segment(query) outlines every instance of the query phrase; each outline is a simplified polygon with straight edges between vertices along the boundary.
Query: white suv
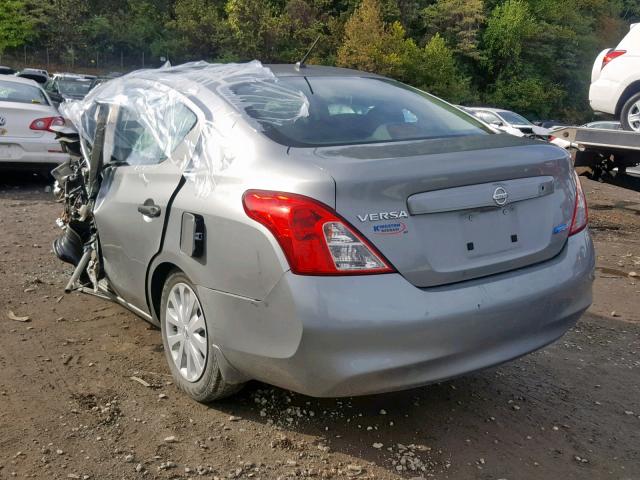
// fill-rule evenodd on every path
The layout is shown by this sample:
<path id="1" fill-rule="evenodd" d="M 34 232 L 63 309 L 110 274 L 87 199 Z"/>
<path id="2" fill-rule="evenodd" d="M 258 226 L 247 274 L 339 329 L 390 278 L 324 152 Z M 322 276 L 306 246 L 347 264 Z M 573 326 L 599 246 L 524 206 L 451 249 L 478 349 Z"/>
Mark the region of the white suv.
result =
<path id="1" fill-rule="evenodd" d="M 589 98 L 592 109 L 597 112 L 612 114 L 621 122 L 623 129 L 640 132 L 640 23 L 631 24 L 629 32 L 615 49 L 606 49 L 599 54 L 593 66 Z"/>

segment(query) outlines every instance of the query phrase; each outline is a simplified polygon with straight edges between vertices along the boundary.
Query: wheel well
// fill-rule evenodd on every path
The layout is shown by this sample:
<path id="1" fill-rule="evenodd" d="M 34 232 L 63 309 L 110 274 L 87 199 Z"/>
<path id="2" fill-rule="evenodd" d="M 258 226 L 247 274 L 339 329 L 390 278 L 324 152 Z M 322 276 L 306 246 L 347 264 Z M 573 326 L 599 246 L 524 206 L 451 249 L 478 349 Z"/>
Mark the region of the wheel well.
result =
<path id="1" fill-rule="evenodd" d="M 169 275 L 175 271 L 180 271 L 180 269 L 174 264 L 166 262 L 157 266 L 152 275 L 150 288 L 152 313 L 159 322 L 160 318 L 160 313 L 162 293 L 165 282 Z"/>
<path id="2" fill-rule="evenodd" d="M 623 91 L 617 104 L 615 114 L 616 118 L 620 118 L 624 105 L 630 97 L 639 92 L 640 92 L 640 80 L 633 82 Z"/>

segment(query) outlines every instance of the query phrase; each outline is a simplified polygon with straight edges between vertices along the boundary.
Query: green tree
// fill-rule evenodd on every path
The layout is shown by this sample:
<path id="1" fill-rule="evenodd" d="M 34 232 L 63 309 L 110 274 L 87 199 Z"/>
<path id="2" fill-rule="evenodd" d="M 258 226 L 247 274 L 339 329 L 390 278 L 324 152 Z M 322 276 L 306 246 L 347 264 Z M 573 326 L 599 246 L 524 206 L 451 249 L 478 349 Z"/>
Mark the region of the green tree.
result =
<path id="1" fill-rule="evenodd" d="M 526 47 L 526 42 L 538 31 L 535 20 L 530 12 L 529 5 L 523 0 L 506 0 L 506 2 L 494 8 L 487 22 L 487 26 L 484 36 L 484 41 L 488 65 L 490 69 L 500 70 L 511 67 L 517 68 L 520 62 L 522 52 Z"/>
<path id="2" fill-rule="evenodd" d="M 165 49 L 174 55 L 191 60 L 202 59 L 215 59 L 221 57 L 225 44 L 225 40 L 229 33 L 226 29 L 226 25 L 222 17 L 224 12 L 220 10 L 219 2 L 212 0 L 176 0 L 174 6 L 174 16 L 166 23 L 169 33 Z"/>
<path id="3" fill-rule="evenodd" d="M 345 24 L 343 44 L 338 49 L 337 63 L 341 66 L 356 68 L 366 71 L 372 72 L 377 70 L 379 66 L 379 57 L 378 53 L 386 35 L 385 29 L 378 0 L 363 0 Z"/>
<path id="4" fill-rule="evenodd" d="M 423 49 L 419 48 L 413 39 L 407 38 L 405 30 L 399 21 L 387 26 L 382 20 L 378 0 L 364 0 L 346 23 L 344 41 L 338 52 L 338 65 L 379 73 L 417 86 L 437 95 L 441 95 L 452 101 L 460 101 L 469 97 L 469 80 L 461 74 L 451 50 L 439 34 L 434 35 Z"/>
<path id="5" fill-rule="evenodd" d="M 636 22 L 640 21 L 640 2 L 637 0 L 623 0 L 623 4 L 621 10 L 621 17 L 625 20 L 631 22 Z"/>
<path id="6" fill-rule="evenodd" d="M 119 63 L 123 52 L 124 69 L 138 67 L 144 51 L 148 65 L 158 64 L 157 57 L 168 53 L 173 63 L 200 59 L 220 61 L 259 59 L 266 62 L 294 62 L 299 60 L 316 38 L 321 37 L 308 63 L 335 64 L 384 74 L 440 95 L 451 101 L 469 101 L 474 99 L 531 113 L 580 121 L 589 119 L 592 114 L 587 99 L 591 67 L 598 52 L 617 43 L 628 30 L 630 22 L 640 21 L 640 4 L 638 0 L 0 0 L 0 52 L 4 52 L 3 63 L 22 58 L 22 45 L 27 46 L 35 63 L 47 48 L 52 60 L 62 55 L 72 66 L 91 65 L 92 61 Z"/>
<path id="7" fill-rule="evenodd" d="M 516 111 L 534 118 L 548 118 L 556 112 L 565 94 L 561 86 L 540 78 L 526 75 L 517 77 L 511 76 L 506 76 L 498 80 L 487 98 L 488 103 Z"/>
<path id="8" fill-rule="evenodd" d="M 38 20 L 29 12 L 27 2 L 20 0 L 3 0 L 0 10 L 0 55 L 8 48 L 21 46 L 31 39 L 36 36 L 36 27 Z"/>
<path id="9" fill-rule="evenodd" d="M 282 27 L 280 43 L 279 60 L 293 63 L 301 59 L 313 43 L 319 36 L 319 41 L 306 62 L 311 63 L 331 63 L 335 58 L 335 52 L 338 46 L 340 35 L 335 36 L 330 33 L 329 24 L 333 18 L 325 12 L 330 0 L 317 0 L 313 1 L 301 0 L 287 0 L 280 18 L 280 23 Z"/>
<path id="10" fill-rule="evenodd" d="M 267 2 L 260 0 L 228 0 L 225 8 L 227 15 L 227 20 L 234 46 L 232 50 L 242 59 L 248 60 L 256 58 L 268 62 L 278 58 L 278 50 L 283 34 L 284 27 L 281 18 L 276 15 L 274 7 Z"/>
<path id="11" fill-rule="evenodd" d="M 480 59 L 479 40 L 480 30 L 485 21 L 484 5 L 482 0 L 438 0 L 433 4 L 427 7 L 422 11 L 426 32 L 429 38 L 437 33 L 441 35 L 454 52 L 456 54 L 476 60 Z"/>
<path id="12" fill-rule="evenodd" d="M 420 49 L 412 39 L 406 37 L 406 31 L 399 21 L 395 21 L 389 26 L 385 27 L 383 35 L 375 53 L 378 65 L 375 71 L 380 74 L 388 76 L 402 81 L 409 82 L 417 80 L 415 67 L 422 62 Z"/>
<path id="13" fill-rule="evenodd" d="M 422 88 L 437 96 L 440 96 L 453 103 L 458 103 L 469 101 L 472 97 L 470 86 L 469 78 L 462 74 L 455 61 L 452 49 L 449 48 L 443 38 L 439 34 L 435 34 L 427 43 L 422 51 L 419 81 Z"/>
<path id="14" fill-rule="evenodd" d="M 118 39 L 132 50 L 137 51 L 149 51 L 150 48 L 155 54 L 162 54 L 161 48 L 164 30 L 163 27 L 167 20 L 167 16 L 166 12 L 158 8 L 156 3 L 150 0 L 129 0 L 127 19 L 123 19 L 123 25 L 127 24 L 127 28 L 119 30 Z"/>

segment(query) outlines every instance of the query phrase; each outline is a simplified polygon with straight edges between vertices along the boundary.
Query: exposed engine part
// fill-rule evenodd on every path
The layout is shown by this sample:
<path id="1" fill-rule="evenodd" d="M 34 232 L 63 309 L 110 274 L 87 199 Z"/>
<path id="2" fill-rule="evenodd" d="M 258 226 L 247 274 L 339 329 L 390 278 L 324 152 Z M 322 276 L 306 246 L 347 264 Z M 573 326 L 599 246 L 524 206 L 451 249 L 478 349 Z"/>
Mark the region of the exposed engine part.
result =
<path id="1" fill-rule="evenodd" d="M 60 259 L 76 267 L 65 289 L 67 293 L 76 289 L 89 290 L 86 286 L 91 285 L 91 291 L 97 292 L 99 283 L 103 278 L 101 261 L 98 249 L 98 235 L 93 215 L 93 208 L 102 177 L 101 147 L 104 133 L 107 111 L 107 107 L 100 109 L 96 131 L 95 146 L 88 157 L 82 154 L 83 149 L 79 135 L 67 129 L 57 137 L 63 147 L 70 155 L 70 159 L 51 172 L 55 179 L 54 194 L 57 200 L 63 204 L 63 210 L 57 223 L 64 232 L 53 243 L 53 250 Z"/>
<path id="2" fill-rule="evenodd" d="M 74 290 L 76 286 L 76 283 L 84 272 L 84 271 L 88 264 L 91 256 L 91 250 L 87 249 L 82 256 L 71 277 L 66 287 L 65 288 L 65 292 L 68 293 Z"/>
<path id="3" fill-rule="evenodd" d="M 71 225 L 67 225 L 62 235 L 55 239 L 53 243 L 53 248 L 54 252 L 59 259 L 67 263 L 77 266 L 82 256 L 85 241 L 83 240 L 81 235 L 77 233 Z"/>
<path id="4" fill-rule="evenodd" d="M 99 278 L 101 270 L 101 266 L 97 252 L 95 248 L 92 248 L 91 253 L 91 258 L 88 266 L 86 270 L 93 287 L 94 292 L 98 292 L 98 286 Z"/>

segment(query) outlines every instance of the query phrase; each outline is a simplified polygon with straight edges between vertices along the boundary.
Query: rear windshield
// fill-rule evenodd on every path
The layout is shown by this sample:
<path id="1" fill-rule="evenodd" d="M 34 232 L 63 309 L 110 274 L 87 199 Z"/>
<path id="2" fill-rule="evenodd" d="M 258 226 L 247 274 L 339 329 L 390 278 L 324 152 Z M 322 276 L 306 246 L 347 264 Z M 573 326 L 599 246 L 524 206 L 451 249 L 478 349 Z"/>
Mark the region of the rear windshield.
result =
<path id="1" fill-rule="evenodd" d="M 48 79 L 45 75 L 38 73 L 28 73 L 22 72 L 16 76 L 19 76 L 17 77 L 33 80 L 38 83 L 42 84 L 46 83 Z"/>
<path id="2" fill-rule="evenodd" d="M 58 83 L 58 88 L 60 93 L 68 95 L 86 95 L 89 91 L 91 87 L 92 80 L 88 79 L 78 78 L 61 78 Z"/>
<path id="3" fill-rule="evenodd" d="M 488 134 L 492 133 L 481 122 L 438 99 L 421 91 L 391 80 L 368 77 L 279 77 L 277 83 L 294 91 L 301 92 L 308 102 L 292 110 L 291 96 L 283 95 L 281 90 L 275 89 L 276 94 L 270 95 L 261 83 L 246 83 L 233 86 L 231 91 L 243 100 L 242 106 L 247 114 L 259 123 L 266 135 L 273 140 L 283 145 L 305 147 L 374 143 Z"/>
<path id="4" fill-rule="evenodd" d="M 34 86 L 25 85 L 15 82 L 9 82 L 0 80 L 0 101 L 21 103 L 49 105 L 47 99 L 42 90 Z"/>

